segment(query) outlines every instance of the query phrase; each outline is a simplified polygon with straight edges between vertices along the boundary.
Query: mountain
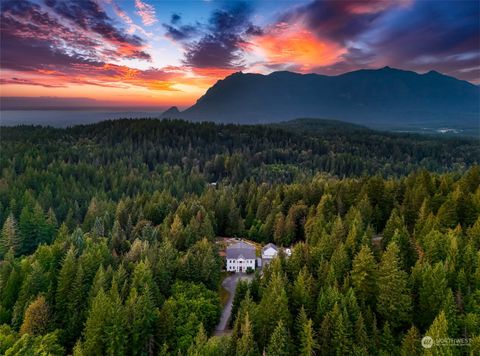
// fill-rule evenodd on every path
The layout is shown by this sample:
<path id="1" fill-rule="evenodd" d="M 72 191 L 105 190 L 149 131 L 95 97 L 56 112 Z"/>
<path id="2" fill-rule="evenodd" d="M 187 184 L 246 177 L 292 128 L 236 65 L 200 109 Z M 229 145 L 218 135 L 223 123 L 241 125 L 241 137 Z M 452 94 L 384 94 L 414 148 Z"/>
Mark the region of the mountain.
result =
<path id="1" fill-rule="evenodd" d="M 278 122 L 301 117 L 317 117 L 340 120 L 376 127 L 386 128 L 416 125 L 436 125 L 436 127 L 455 125 L 478 126 L 479 102 L 480 88 L 470 83 L 432 71 L 423 74 L 386 67 L 378 70 L 359 70 L 335 76 L 286 72 L 274 72 L 268 75 L 235 73 L 216 83 L 191 107 L 180 113 L 179 117 L 186 119 L 242 123 L 265 123 Z"/>
<path id="2" fill-rule="evenodd" d="M 178 118 L 181 116 L 181 112 L 179 110 L 176 106 L 172 106 L 167 110 L 160 115 L 165 118 L 170 118 L 175 119 L 173 118 Z"/>

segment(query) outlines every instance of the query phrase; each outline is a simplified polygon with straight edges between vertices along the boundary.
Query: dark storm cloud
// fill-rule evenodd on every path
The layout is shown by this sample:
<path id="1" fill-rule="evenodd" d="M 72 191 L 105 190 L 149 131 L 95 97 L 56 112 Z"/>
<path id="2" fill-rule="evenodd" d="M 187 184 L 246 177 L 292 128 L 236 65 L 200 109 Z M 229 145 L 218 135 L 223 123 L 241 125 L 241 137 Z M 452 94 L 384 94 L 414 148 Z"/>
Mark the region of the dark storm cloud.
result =
<path id="1" fill-rule="evenodd" d="M 2 46 L 0 61 L 3 69 L 25 71 L 48 70 L 65 70 L 74 66 L 81 66 L 86 65 L 100 67 L 103 63 L 103 58 L 108 57 L 117 59 L 127 58 L 150 59 L 149 55 L 143 51 L 143 42 L 139 37 L 126 34 L 113 26 L 108 16 L 93 1 L 64 2 L 48 0 L 46 7 L 26 0 L 16 0 L 1 2 L 0 35 Z"/>
<path id="2" fill-rule="evenodd" d="M 244 33 L 250 36 L 260 36 L 264 34 L 264 32 L 262 28 L 261 27 L 250 24 Z"/>
<path id="3" fill-rule="evenodd" d="M 180 19 L 181 21 L 181 16 L 179 14 L 174 13 L 171 17 L 171 21 L 170 22 L 175 25 L 175 24 L 179 23 Z"/>
<path id="4" fill-rule="evenodd" d="M 471 52 L 479 52 L 480 40 L 480 3 L 476 1 L 445 1 L 431 2 L 419 1 L 411 8 L 398 14 L 395 18 L 385 24 L 383 30 L 372 41 L 373 48 L 400 61 L 413 61 L 421 56 L 448 56 L 464 54 Z"/>
<path id="5" fill-rule="evenodd" d="M 109 19 L 105 12 L 99 8 L 98 4 L 89 0 L 77 0 L 73 1 L 65 0 L 45 0 L 46 5 L 54 10 L 54 12 L 63 17 L 77 23 L 81 28 L 86 29 L 97 23 L 107 22 Z"/>
<path id="6" fill-rule="evenodd" d="M 325 1 L 315 1 L 286 12 L 280 19 L 281 22 L 291 23 L 299 20 L 303 21 L 308 28 L 321 37 L 343 44 L 351 40 L 370 28 L 375 20 L 390 9 L 402 5 L 406 1 L 398 0 L 385 1 L 383 0 L 372 0 L 368 1 L 348 0 L 337 1 L 331 0 Z"/>
<path id="7" fill-rule="evenodd" d="M 345 1 L 314 1 L 287 11 L 280 17 L 279 22 L 294 23 L 300 21 L 321 39 L 327 39 L 345 47 L 346 53 L 340 57 L 337 63 L 326 67 L 316 68 L 318 72 L 334 74 L 361 68 L 376 67 L 387 65 L 394 67 L 419 71 L 427 71 L 432 69 L 467 80 L 479 81 L 478 70 L 480 66 L 480 1 L 372 1 L 366 2 L 347 0 Z"/>
<path id="8" fill-rule="evenodd" d="M 176 41 L 181 41 L 189 39 L 197 33 L 197 31 L 195 27 L 188 25 L 181 26 L 177 27 L 167 24 L 163 24 L 164 29 L 165 27 L 166 32 L 166 36 Z"/>
<path id="9" fill-rule="evenodd" d="M 51 48 L 51 42 L 41 39 L 28 39 L 16 37 L 2 32 L 1 38 L 2 46 L 2 52 L 0 56 L 0 61 L 2 69 L 9 69 L 19 71 L 30 71 L 49 70 L 55 68 L 63 68 L 70 67 L 74 65 L 91 65 L 100 66 L 101 63 L 88 60 L 79 55 L 73 54 L 67 54 L 62 51 Z M 6 23 L 3 21 L 2 26 Z"/>
<path id="10" fill-rule="evenodd" d="M 198 40 L 190 42 L 185 46 L 186 50 L 184 63 L 188 66 L 202 68 L 212 67 L 221 68 L 243 68 L 243 52 L 242 48 L 246 43 L 247 35 L 260 34 L 262 30 L 252 25 L 250 20 L 253 10 L 249 3 L 241 2 L 235 3 L 230 3 L 224 8 L 215 10 L 212 14 L 206 27 L 206 33 Z"/>
<path id="11" fill-rule="evenodd" d="M 479 81 L 478 70 L 480 66 L 480 3 L 476 1 L 418 1 L 410 7 L 378 22 L 378 30 L 370 36 L 366 36 L 367 47 L 363 51 L 365 56 L 371 56 L 374 63 L 379 61 L 392 66 L 419 71 L 436 70 L 466 80 Z M 362 64 L 353 58 L 349 58 L 355 63 Z"/>
<path id="12" fill-rule="evenodd" d="M 181 25 L 181 15 L 173 13 L 171 17 L 170 24 L 166 23 L 162 24 L 166 31 L 166 36 L 176 41 L 182 41 L 190 39 L 198 33 L 197 27 L 190 25 Z"/>
<path id="13" fill-rule="evenodd" d="M 62 67 L 78 64 L 93 63 L 87 59 L 89 50 L 97 44 L 88 38 L 72 31 L 61 24 L 46 12 L 42 11 L 39 5 L 21 0 L 4 2 L 1 5 L 0 35 L 2 46 L 0 60 L 2 68 L 23 71 L 45 70 L 54 67 Z M 63 40 L 76 43 L 76 47 L 82 51 L 83 55 L 76 53 L 67 53 L 61 47 L 63 41 L 58 41 L 55 36 L 62 36 Z"/>
<path id="14" fill-rule="evenodd" d="M 126 34 L 122 30 L 118 29 L 113 25 L 112 21 L 99 5 L 94 0 L 45 0 L 46 5 L 50 8 L 57 14 L 64 18 L 69 20 L 77 25 L 84 30 L 99 34 L 105 40 L 125 48 L 132 47 L 140 47 L 144 44 L 142 39 L 138 36 Z M 129 52 L 131 58 L 150 59 L 149 55 L 141 50 L 133 50 Z"/>

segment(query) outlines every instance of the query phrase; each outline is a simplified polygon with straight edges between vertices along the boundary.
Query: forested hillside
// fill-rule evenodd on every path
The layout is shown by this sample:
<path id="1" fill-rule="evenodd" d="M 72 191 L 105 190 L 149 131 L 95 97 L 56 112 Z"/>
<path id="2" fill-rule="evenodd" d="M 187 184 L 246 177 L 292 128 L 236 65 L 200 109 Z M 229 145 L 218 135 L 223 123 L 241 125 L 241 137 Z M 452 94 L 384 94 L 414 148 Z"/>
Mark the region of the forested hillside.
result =
<path id="1" fill-rule="evenodd" d="M 242 126 L 150 120 L 121 120 L 64 129 L 33 127 L 1 128 L 0 164 L 0 355 L 262 355 L 372 355 L 416 355 L 424 352 L 419 340 L 423 337 L 466 339 L 467 346 L 435 346 L 425 352 L 450 354 L 480 354 L 480 190 L 479 143 L 474 140 L 383 133 L 353 126 L 339 127 L 330 123 L 317 130 L 288 126 Z M 231 336 L 212 336 L 221 311 L 219 292 L 223 262 L 218 253 L 215 236 L 237 236 L 294 248 L 290 257 L 277 258 L 248 284 L 240 283 L 234 300 Z"/>

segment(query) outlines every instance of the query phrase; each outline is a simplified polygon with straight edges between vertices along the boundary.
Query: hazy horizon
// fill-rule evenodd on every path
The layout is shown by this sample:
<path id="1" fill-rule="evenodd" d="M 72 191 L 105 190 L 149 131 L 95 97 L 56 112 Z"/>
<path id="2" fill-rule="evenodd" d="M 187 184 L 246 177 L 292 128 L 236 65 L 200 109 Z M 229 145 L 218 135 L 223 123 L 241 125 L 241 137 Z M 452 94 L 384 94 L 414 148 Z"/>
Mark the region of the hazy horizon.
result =
<path id="1" fill-rule="evenodd" d="M 200 98 L 195 98 L 192 102 L 185 105 L 165 104 L 165 105 L 125 103 L 121 102 L 97 100 L 93 98 L 85 97 L 69 97 L 47 96 L 27 96 L 23 97 L 15 96 L 0 96 L 0 111 L 13 110 L 11 111 L 24 110 L 72 110 L 76 111 L 89 110 L 130 110 L 134 111 L 143 110 L 150 110 L 165 111 L 172 107 L 176 107 L 181 111 L 187 109 L 196 102 Z M 379 70 L 383 68 L 360 68 L 359 70 Z M 426 74 L 434 70 L 422 72 L 411 71 L 419 74 Z M 300 74 L 318 74 L 316 73 L 297 73 Z M 348 73 L 348 71 L 344 73 L 336 74 L 335 76 Z M 247 73 L 250 74 L 264 74 L 262 73 Z M 473 85 L 477 84 L 464 80 Z M 461 79 L 453 77 L 453 78 L 461 80 Z"/>

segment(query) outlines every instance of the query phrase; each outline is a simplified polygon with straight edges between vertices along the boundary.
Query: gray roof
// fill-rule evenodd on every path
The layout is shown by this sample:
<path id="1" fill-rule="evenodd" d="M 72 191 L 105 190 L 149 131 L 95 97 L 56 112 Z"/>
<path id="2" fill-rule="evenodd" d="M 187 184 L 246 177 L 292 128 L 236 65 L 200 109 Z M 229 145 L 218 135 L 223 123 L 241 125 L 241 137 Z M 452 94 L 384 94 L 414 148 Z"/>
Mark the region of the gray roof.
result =
<path id="1" fill-rule="evenodd" d="M 235 244 L 231 245 L 226 248 L 226 255 L 227 259 L 237 259 L 241 257 L 245 259 L 255 259 L 256 257 L 256 251 L 255 247 L 242 241 Z"/>
<path id="2" fill-rule="evenodd" d="M 267 249 L 271 247 L 272 248 L 276 251 L 278 251 L 278 247 L 274 244 L 273 243 L 269 243 L 262 248 L 262 252 L 266 251 Z"/>

